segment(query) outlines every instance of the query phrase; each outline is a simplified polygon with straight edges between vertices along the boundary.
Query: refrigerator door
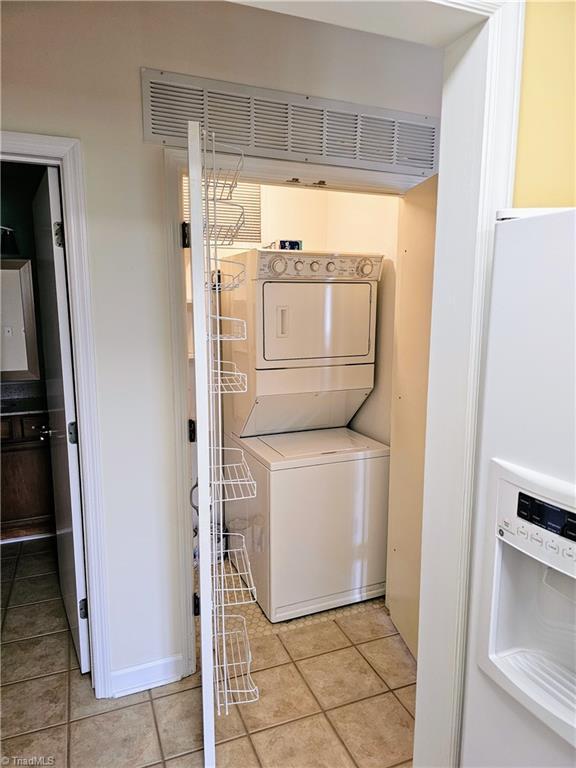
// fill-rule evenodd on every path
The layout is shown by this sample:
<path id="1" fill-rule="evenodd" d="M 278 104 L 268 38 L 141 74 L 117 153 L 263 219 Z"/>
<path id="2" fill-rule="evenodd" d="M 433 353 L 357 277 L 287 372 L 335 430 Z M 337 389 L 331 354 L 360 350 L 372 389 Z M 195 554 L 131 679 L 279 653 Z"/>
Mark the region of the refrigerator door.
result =
<path id="1" fill-rule="evenodd" d="M 570 208 L 560 212 L 537 212 L 533 217 L 510 217 L 497 223 L 491 300 L 484 368 L 477 466 L 477 490 L 473 540 L 473 562 L 470 590 L 470 614 L 461 753 L 461 765 L 505 768 L 509 766 L 563 768 L 574 764 L 571 723 L 576 715 L 571 679 L 574 672 L 574 656 L 564 651 L 575 644 L 576 615 L 571 561 L 561 553 L 571 549 L 571 543 L 556 530 L 527 521 L 528 544 L 520 542 L 519 493 L 527 494 L 569 513 L 574 507 L 576 421 L 575 386 L 575 260 L 576 211 Z M 550 686 L 545 696 L 546 675 L 561 667 L 565 670 L 555 691 Z M 500 677 L 489 672 L 495 661 L 500 662 Z M 558 557 L 552 548 L 543 553 L 547 543 L 558 546 Z M 526 681 L 526 671 L 533 677 L 529 686 Z"/>

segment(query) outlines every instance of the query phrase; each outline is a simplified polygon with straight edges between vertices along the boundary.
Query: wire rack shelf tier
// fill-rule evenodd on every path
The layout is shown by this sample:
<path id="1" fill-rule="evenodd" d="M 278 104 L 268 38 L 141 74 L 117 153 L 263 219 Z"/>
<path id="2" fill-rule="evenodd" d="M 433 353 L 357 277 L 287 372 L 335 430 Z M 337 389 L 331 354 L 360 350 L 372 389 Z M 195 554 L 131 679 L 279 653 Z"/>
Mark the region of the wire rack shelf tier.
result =
<path id="1" fill-rule="evenodd" d="M 242 449 L 216 447 L 215 452 L 216 457 L 213 466 L 213 477 L 212 481 L 214 496 L 213 501 L 231 501 L 254 498 L 256 497 L 256 483 L 253 478 L 245 458 Z"/>
<path id="2" fill-rule="evenodd" d="M 231 341 L 246 340 L 247 336 L 247 330 L 246 321 L 238 318 L 231 317 L 220 315 L 211 315 L 212 334 L 212 338 L 221 341 Z"/>
<path id="3" fill-rule="evenodd" d="M 207 285 L 211 290 L 217 293 L 219 292 L 235 290 L 242 285 L 245 279 L 245 269 L 243 264 L 229 260 L 225 260 L 214 257 L 211 259 L 212 267 Z"/>
<path id="4" fill-rule="evenodd" d="M 217 604 L 225 607 L 248 604 L 256 602 L 256 590 L 252 574 L 244 536 L 236 533 L 227 533 L 227 547 L 224 551 L 224 559 L 219 562 L 213 564 L 213 583 L 214 599 Z"/>
<path id="5" fill-rule="evenodd" d="M 246 703 L 257 701 L 259 697 L 259 691 L 251 676 L 251 665 L 252 659 L 249 645 L 246 622 L 243 616 L 232 614 L 225 614 L 225 629 L 217 633 L 215 639 L 215 652 L 216 664 L 215 669 L 217 700 L 218 707 L 227 711 L 230 705 Z"/>
<path id="6" fill-rule="evenodd" d="M 219 368 L 212 368 L 210 387 L 213 394 L 242 393 L 247 391 L 247 375 L 238 370 L 237 366 L 233 362 L 225 361 L 220 361 Z"/>

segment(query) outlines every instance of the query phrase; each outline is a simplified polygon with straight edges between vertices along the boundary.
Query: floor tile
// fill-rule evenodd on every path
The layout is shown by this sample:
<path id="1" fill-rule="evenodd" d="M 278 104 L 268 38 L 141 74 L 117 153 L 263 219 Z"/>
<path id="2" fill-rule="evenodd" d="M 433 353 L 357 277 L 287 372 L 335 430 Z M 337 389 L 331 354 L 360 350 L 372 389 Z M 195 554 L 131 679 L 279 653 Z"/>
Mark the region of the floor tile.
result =
<path id="1" fill-rule="evenodd" d="M 67 727 L 63 725 L 4 740 L 1 745 L 2 758 L 12 758 L 12 764 L 29 765 L 40 764 L 37 759 L 44 758 L 44 765 L 49 765 L 55 768 L 67 768 Z"/>
<path id="2" fill-rule="evenodd" d="M 52 551 L 48 551 L 35 554 L 23 555 L 19 558 L 18 565 L 16 572 L 16 578 L 23 578 L 40 575 L 48 573 L 55 573 L 57 570 L 57 561 L 55 555 Z"/>
<path id="3" fill-rule="evenodd" d="M 61 672 L 67 670 L 69 665 L 68 632 L 62 632 L 9 643 L 2 645 L 2 684 L 10 683 L 40 676 Z"/>
<path id="4" fill-rule="evenodd" d="M 395 690 L 395 694 L 412 715 L 413 717 L 415 716 L 416 692 L 416 685 L 413 685 Z"/>
<path id="5" fill-rule="evenodd" d="M 239 714 L 238 707 L 234 705 L 230 707 L 227 715 L 223 714 L 219 715 L 215 714 L 215 729 L 216 743 L 225 742 L 246 735 L 246 730 Z"/>
<path id="6" fill-rule="evenodd" d="M 202 693 L 200 687 L 154 700 L 154 707 L 163 750 L 165 757 L 176 756 L 202 747 Z"/>
<path id="7" fill-rule="evenodd" d="M 192 675 L 185 677 L 178 681 L 161 686 L 156 687 L 151 689 L 152 698 L 157 698 L 193 688 L 199 687 L 201 684 L 201 675 L 199 671 Z"/>
<path id="8" fill-rule="evenodd" d="M 346 615 L 336 619 L 336 622 L 348 637 L 352 643 L 356 644 L 391 635 L 396 634 L 397 630 L 389 616 L 383 608 L 377 610 L 373 610 L 355 614 Z"/>
<path id="9" fill-rule="evenodd" d="M 299 661 L 297 665 L 314 694 L 324 709 L 334 707 L 387 691 L 387 687 L 356 649 L 351 648 L 341 650 Z"/>
<path id="10" fill-rule="evenodd" d="M 4 738 L 62 723 L 67 720 L 67 674 L 60 674 L 2 686 L 2 734 Z"/>
<path id="11" fill-rule="evenodd" d="M 71 670 L 79 668 L 79 664 L 78 659 L 74 645 L 73 638 L 70 632 L 69 641 L 69 669 Z"/>
<path id="12" fill-rule="evenodd" d="M 332 620 L 321 624 L 316 624 L 293 630 L 289 630 L 281 634 L 281 639 L 292 658 L 299 659 L 328 652 L 349 646 L 350 642 L 346 636 Z"/>
<path id="13" fill-rule="evenodd" d="M 70 673 L 70 719 L 74 720 L 144 702 L 148 700 L 148 695 L 146 691 L 123 697 L 96 699 L 91 683 L 90 674 L 83 675 L 76 669 Z"/>
<path id="14" fill-rule="evenodd" d="M 320 711 L 320 708 L 296 669 L 294 665 L 290 664 L 254 673 L 252 677 L 259 689 L 260 697 L 258 701 L 242 707 L 241 715 L 248 730 L 253 731 L 279 724 Z"/>
<path id="15" fill-rule="evenodd" d="M 55 552 L 56 550 L 56 539 L 55 535 L 50 537 L 45 537 L 22 542 L 22 555 L 35 554 L 48 551 Z"/>
<path id="16" fill-rule="evenodd" d="M 13 543 L 1 544 L 0 547 L 0 557 L 5 558 L 13 558 L 17 557 L 20 552 L 22 544 L 19 542 L 11 542 Z"/>
<path id="17" fill-rule="evenodd" d="M 253 743 L 263 768 L 324 768 L 354 768 L 354 764 L 324 715 L 320 714 L 260 732 L 252 736 Z"/>
<path id="18" fill-rule="evenodd" d="M 350 752 L 359 768 L 386 768 L 411 759 L 412 755 L 414 720 L 390 692 L 382 695 L 344 706 L 326 713 Z"/>
<path id="19" fill-rule="evenodd" d="M 161 760 L 161 755 L 150 701 L 138 705 L 72 722 L 70 726 L 70 768 L 137 768 L 151 765 Z"/>
<path id="20" fill-rule="evenodd" d="M 287 663 L 291 660 L 284 647 L 276 635 L 265 635 L 250 638 L 250 648 L 252 656 L 251 670 L 256 671 Z"/>
<path id="21" fill-rule="evenodd" d="M 390 688 L 395 688 L 415 683 L 416 679 L 416 664 L 414 659 L 407 647 L 399 635 L 377 640 L 358 646 L 359 650 L 383 678 Z"/>
<path id="22" fill-rule="evenodd" d="M 13 581 L 2 581 L 0 587 L 1 591 L 0 592 L 0 598 L 1 606 L 4 610 L 8 602 L 8 599 L 10 595 L 10 591 L 12 587 Z"/>
<path id="23" fill-rule="evenodd" d="M 2 635 L 3 642 L 68 630 L 68 625 L 62 600 L 54 600 L 48 602 L 12 608 L 8 608 Z"/>
<path id="24" fill-rule="evenodd" d="M 10 607 L 60 598 L 61 595 L 58 577 L 56 573 L 52 573 L 34 577 L 15 580 L 9 603 Z"/>
<path id="25" fill-rule="evenodd" d="M 1 564 L 1 581 L 7 581 L 11 580 L 14 575 L 16 568 L 17 558 L 8 558 L 2 557 Z"/>
<path id="26" fill-rule="evenodd" d="M 260 765 L 248 738 L 244 737 L 220 744 L 216 745 L 216 760 L 218 768 L 260 768 Z M 167 761 L 166 768 L 204 768 L 204 756 L 203 749 L 195 752 Z"/>

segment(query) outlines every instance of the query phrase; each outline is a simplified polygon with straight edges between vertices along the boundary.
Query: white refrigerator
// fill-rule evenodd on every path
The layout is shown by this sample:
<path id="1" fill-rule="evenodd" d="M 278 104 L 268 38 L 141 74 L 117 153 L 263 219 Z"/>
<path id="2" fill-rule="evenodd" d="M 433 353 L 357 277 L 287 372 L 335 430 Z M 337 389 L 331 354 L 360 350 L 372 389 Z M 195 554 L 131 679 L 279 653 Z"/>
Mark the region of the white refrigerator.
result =
<path id="1" fill-rule="evenodd" d="M 576 209 L 533 210 L 502 211 L 498 218 L 483 373 L 473 543 L 468 644 L 461 753 L 461 766 L 537 768 L 566 768 L 575 764 L 576 716 L 576 512 L 575 501 L 576 465 L 575 436 L 576 410 L 575 353 Z"/>

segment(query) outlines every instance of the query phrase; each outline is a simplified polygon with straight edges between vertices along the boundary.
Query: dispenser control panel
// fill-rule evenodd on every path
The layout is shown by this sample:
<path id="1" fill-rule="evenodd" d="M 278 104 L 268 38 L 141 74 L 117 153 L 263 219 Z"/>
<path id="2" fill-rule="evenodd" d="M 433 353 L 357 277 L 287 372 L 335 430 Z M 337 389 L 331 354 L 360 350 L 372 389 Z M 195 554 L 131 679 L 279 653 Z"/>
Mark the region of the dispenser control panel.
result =
<path id="1" fill-rule="evenodd" d="M 576 510 L 558 506 L 549 501 L 532 494 L 530 490 L 501 477 L 498 483 L 497 520 L 497 537 L 551 567 L 576 578 Z"/>

